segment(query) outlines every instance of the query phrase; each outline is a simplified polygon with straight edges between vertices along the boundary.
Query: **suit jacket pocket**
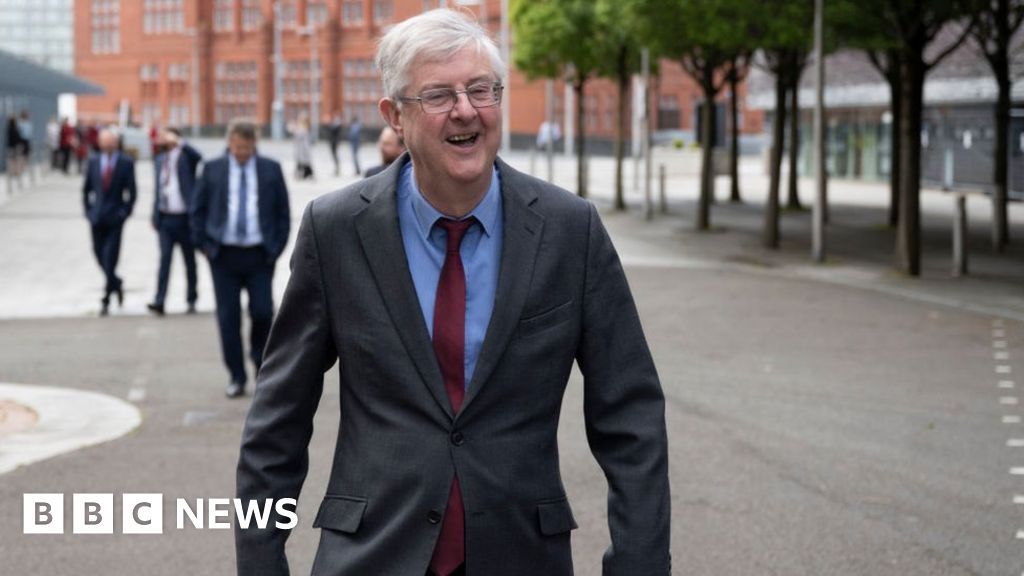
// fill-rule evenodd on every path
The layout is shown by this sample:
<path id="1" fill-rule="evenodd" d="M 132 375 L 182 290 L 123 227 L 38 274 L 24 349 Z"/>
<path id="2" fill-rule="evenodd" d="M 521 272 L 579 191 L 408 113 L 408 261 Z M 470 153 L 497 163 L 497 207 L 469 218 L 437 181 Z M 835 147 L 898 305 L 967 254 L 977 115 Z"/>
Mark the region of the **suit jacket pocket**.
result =
<path id="1" fill-rule="evenodd" d="M 571 319 L 574 308 L 573 305 L 574 299 L 569 299 L 571 300 L 555 306 L 538 314 L 533 315 L 520 321 L 516 331 L 517 338 L 526 338 L 532 336 L 559 325 Z"/>
<path id="2" fill-rule="evenodd" d="M 541 534 L 548 536 L 569 532 L 578 527 L 572 513 L 571 508 L 567 499 L 558 500 L 540 503 L 537 506 L 539 522 L 539 526 Z"/>
<path id="3" fill-rule="evenodd" d="M 351 534 L 357 531 L 361 523 L 367 505 L 367 501 L 363 498 L 344 496 L 327 495 L 322 502 L 313 524 L 313 528 L 325 528 Z"/>

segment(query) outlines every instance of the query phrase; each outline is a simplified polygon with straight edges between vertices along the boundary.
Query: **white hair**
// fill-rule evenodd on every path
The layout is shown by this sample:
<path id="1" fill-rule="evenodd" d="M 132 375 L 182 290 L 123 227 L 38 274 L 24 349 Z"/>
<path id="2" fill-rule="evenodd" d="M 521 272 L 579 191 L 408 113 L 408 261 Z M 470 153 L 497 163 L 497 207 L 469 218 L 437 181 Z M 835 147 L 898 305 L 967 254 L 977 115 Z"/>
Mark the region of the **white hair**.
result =
<path id="1" fill-rule="evenodd" d="M 464 13 L 448 9 L 435 9 L 403 21 L 391 28 L 380 40 L 375 61 L 381 76 L 385 95 L 396 102 L 408 86 L 410 71 L 414 65 L 446 61 L 468 46 L 474 46 L 478 52 L 486 55 L 490 61 L 492 70 L 499 81 L 505 76 L 506 66 L 494 41 L 483 28 Z"/>

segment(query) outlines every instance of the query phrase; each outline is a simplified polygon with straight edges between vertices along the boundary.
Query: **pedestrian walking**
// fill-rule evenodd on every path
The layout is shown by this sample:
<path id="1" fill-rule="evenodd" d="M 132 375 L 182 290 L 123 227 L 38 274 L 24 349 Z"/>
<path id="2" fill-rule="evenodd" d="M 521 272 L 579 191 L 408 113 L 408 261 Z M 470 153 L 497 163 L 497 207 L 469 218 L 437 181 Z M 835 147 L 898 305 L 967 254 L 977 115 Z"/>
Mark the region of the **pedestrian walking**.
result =
<path id="1" fill-rule="evenodd" d="M 348 133 L 348 139 L 351 149 L 352 156 L 356 174 L 361 174 L 360 164 L 358 156 L 361 143 L 362 123 L 358 116 L 352 115 Z"/>
<path id="2" fill-rule="evenodd" d="M 61 157 L 60 169 L 65 174 L 69 174 L 69 165 L 73 152 L 76 138 L 75 129 L 66 116 L 61 122 L 59 141 L 59 145 Z M 78 172 L 81 174 L 81 170 Z"/>
<path id="3" fill-rule="evenodd" d="M 257 126 L 249 121 L 237 121 L 228 128 L 228 153 L 206 163 L 197 184 L 190 213 L 194 245 L 204 253 L 210 264 L 215 291 L 218 325 L 223 357 L 231 378 L 225 392 L 229 398 L 243 396 L 247 382 L 241 335 L 241 290 L 247 291 L 251 324 L 250 341 L 250 356 L 258 373 L 263 359 L 263 352 L 273 317 L 272 282 L 275 264 L 288 239 L 290 227 L 290 210 L 286 184 L 279 162 L 256 154 Z"/>
<path id="4" fill-rule="evenodd" d="M 342 116 L 340 111 L 335 111 L 327 128 L 327 140 L 334 167 L 334 175 L 339 177 L 341 168 L 338 153 L 338 148 L 342 140 L 343 121 Z"/>
<path id="5" fill-rule="evenodd" d="M 518 172 L 496 157 L 502 133 L 501 94 L 505 67 L 497 47 L 481 26 L 460 12 L 438 8 L 393 25 L 378 44 L 377 65 L 385 87 L 379 111 L 410 150 L 381 174 L 315 199 L 305 208 L 292 257 L 292 272 L 269 342 L 242 436 L 236 484 L 242 507 L 298 497 L 312 457 L 333 459 L 327 491 L 312 526 L 322 529 L 311 575 L 568 576 L 574 573 L 570 534 L 577 525 L 559 473 L 558 427 L 564 393 L 575 363 L 582 373 L 587 440 L 608 484 L 607 513 L 611 544 L 603 558 L 603 576 L 669 576 L 670 507 L 664 397 L 622 266 L 594 206 L 567 191 Z M 269 522 L 235 531 L 237 574 L 287 575 L 284 518 L 273 515 Z M 324 373 L 337 361 L 342 418 L 334 454 L 309 453 L 315 413 L 324 388 Z"/>
<path id="6" fill-rule="evenodd" d="M 298 180 L 312 179 L 314 175 L 312 165 L 312 155 L 310 139 L 310 126 L 308 118 L 303 114 L 290 126 L 293 142 L 293 149 L 296 168 L 296 176 Z"/>
<path id="7" fill-rule="evenodd" d="M 405 144 L 390 126 L 383 128 L 378 139 L 378 149 L 380 153 L 382 162 L 381 164 L 367 169 L 364 176 L 368 178 L 383 171 L 402 155 L 405 151 Z"/>
<path id="8" fill-rule="evenodd" d="M 85 214 L 90 224 L 94 254 L 105 276 L 104 296 L 101 301 L 100 316 L 108 315 L 111 295 L 116 295 L 118 306 L 123 306 L 124 299 L 123 280 L 116 273 L 124 224 L 132 213 L 137 194 L 134 161 L 119 150 L 119 135 L 111 129 L 106 129 L 99 134 L 100 154 L 90 159 L 82 189 Z"/>
<path id="9" fill-rule="evenodd" d="M 46 144 L 49 155 L 50 165 L 50 170 L 54 170 L 59 169 L 60 165 L 59 156 L 60 158 L 60 125 L 57 120 L 56 116 L 52 116 L 46 124 Z"/>
<path id="10" fill-rule="evenodd" d="M 197 299 L 197 273 L 189 217 L 198 166 L 202 160 L 202 155 L 187 142 L 183 142 L 180 132 L 173 128 L 168 128 L 161 133 L 161 143 L 154 161 L 155 173 L 155 194 L 152 219 L 152 226 L 158 233 L 160 256 L 156 293 L 154 300 L 146 306 L 152 312 L 160 316 L 164 315 L 166 297 L 173 251 L 175 244 L 180 248 L 185 264 L 187 285 L 186 300 L 188 313 L 194 313 Z"/>
<path id="11" fill-rule="evenodd" d="M 16 182 L 19 188 L 24 186 L 22 179 L 22 174 L 24 167 L 24 154 L 23 150 L 26 145 L 21 130 L 18 125 L 18 120 L 17 116 L 12 114 L 8 118 L 6 133 L 6 168 L 10 186 L 10 180 Z"/>

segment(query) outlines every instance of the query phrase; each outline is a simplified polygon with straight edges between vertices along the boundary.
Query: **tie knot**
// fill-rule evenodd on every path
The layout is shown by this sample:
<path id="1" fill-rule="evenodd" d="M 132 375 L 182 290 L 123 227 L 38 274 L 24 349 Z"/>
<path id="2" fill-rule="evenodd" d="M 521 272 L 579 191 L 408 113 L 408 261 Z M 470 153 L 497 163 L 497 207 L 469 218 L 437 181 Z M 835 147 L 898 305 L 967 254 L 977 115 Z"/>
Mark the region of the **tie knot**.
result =
<path id="1" fill-rule="evenodd" d="M 437 224 L 447 232 L 447 252 L 458 252 L 463 238 L 468 229 L 476 222 L 475 218 L 471 217 L 463 220 L 455 220 L 444 218 L 438 219 Z"/>

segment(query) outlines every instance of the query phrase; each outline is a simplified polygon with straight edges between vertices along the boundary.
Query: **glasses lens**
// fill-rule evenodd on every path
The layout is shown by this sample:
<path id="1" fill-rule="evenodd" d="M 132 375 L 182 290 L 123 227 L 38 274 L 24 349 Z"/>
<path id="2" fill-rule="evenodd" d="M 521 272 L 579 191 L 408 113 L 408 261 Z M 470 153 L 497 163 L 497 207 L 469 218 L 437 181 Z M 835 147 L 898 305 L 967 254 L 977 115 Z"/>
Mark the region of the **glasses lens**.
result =
<path id="1" fill-rule="evenodd" d="M 451 91 L 446 89 L 437 89 L 421 92 L 420 99 L 425 112 L 444 112 L 451 109 L 453 102 L 453 95 Z"/>

